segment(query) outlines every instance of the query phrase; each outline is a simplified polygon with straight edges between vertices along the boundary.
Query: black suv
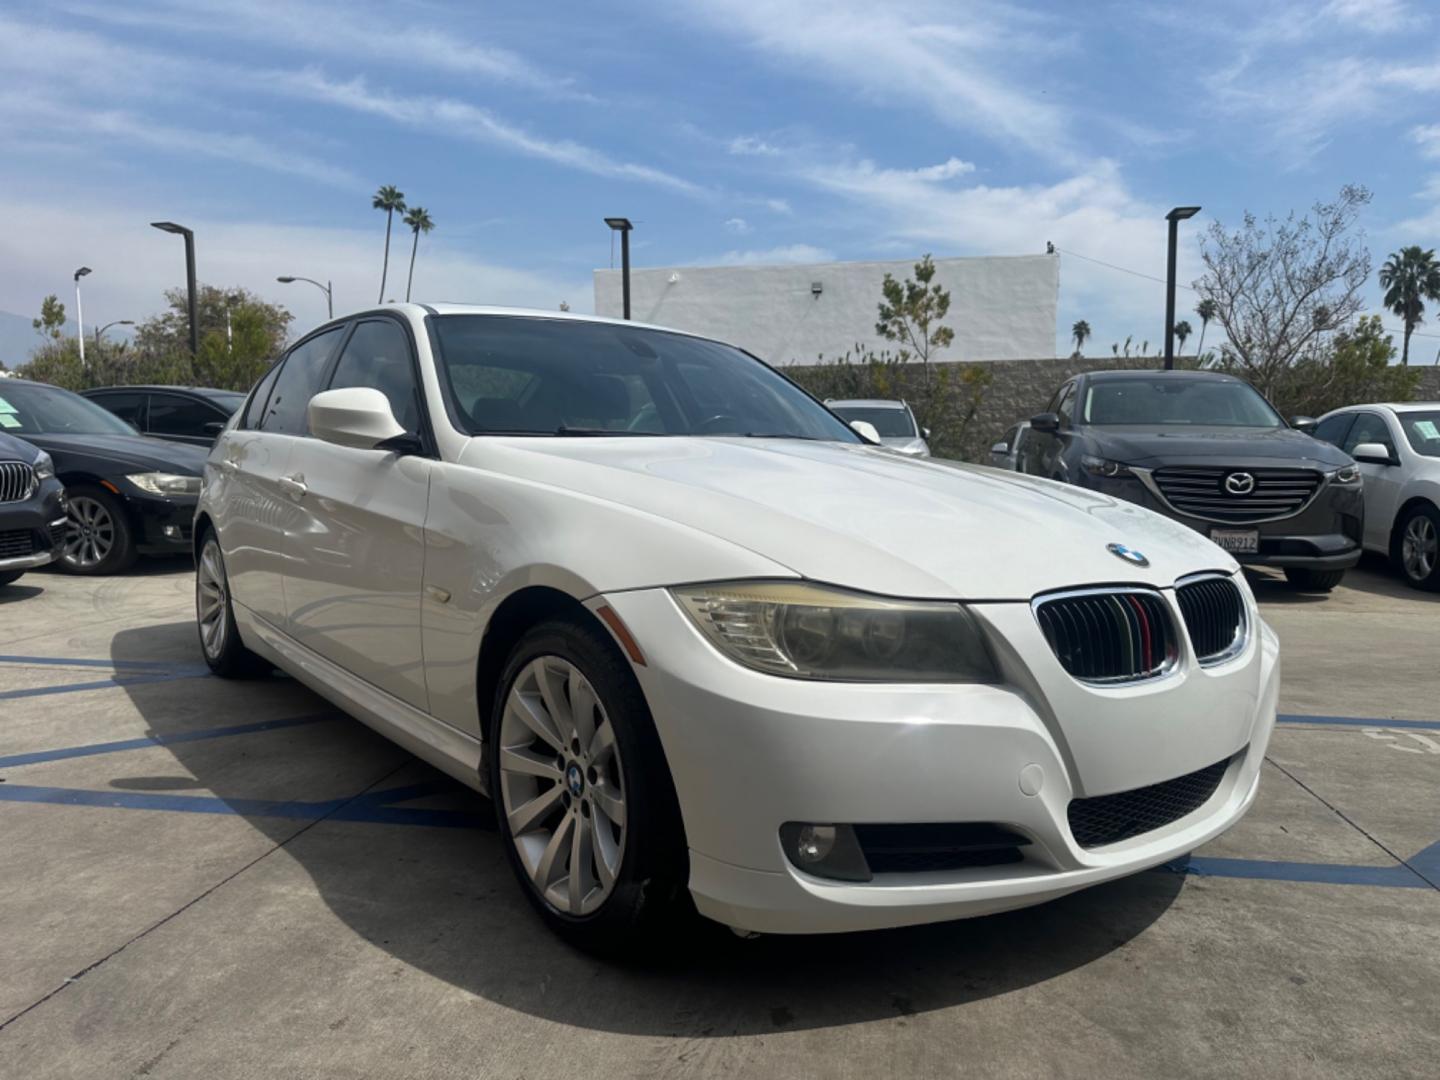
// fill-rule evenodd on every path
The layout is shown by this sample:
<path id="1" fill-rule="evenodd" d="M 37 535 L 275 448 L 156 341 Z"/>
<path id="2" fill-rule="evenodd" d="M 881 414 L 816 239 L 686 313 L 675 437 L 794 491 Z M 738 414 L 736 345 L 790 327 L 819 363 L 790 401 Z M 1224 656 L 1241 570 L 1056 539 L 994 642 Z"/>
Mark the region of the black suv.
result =
<path id="1" fill-rule="evenodd" d="M 1033 417 L 1023 469 L 1029 473 L 1082 486 L 1134 502 L 1175 519 L 1207 536 L 1243 564 L 1283 567 L 1289 582 L 1303 589 L 1329 591 L 1360 558 L 1363 517 L 1362 479 L 1354 460 L 1338 449 L 1311 436 L 1315 421 L 1298 417 L 1289 425 L 1261 394 L 1241 379 L 1210 371 L 1107 371 L 1079 375 L 1060 386 L 1045 412 Z"/>
<path id="2" fill-rule="evenodd" d="M 157 386 L 105 387 L 84 391 L 83 395 L 131 424 L 142 434 L 173 441 L 208 447 L 212 445 L 225 424 L 244 402 L 246 394 L 222 389 L 197 387 Z"/>
<path id="3" fill-rule="evenodd" d="M 47 564 L 57 557 L 64 548 L 67 530 L 67 521 L 62 484 L 57 480 L 51 456 L 28 443 L 0 431 L 0 586 L 10 585 L 28 570 Z M 0 418 L 11 416 L 9 403 L 3 396 L 5 385 L 0 382 Z"/>

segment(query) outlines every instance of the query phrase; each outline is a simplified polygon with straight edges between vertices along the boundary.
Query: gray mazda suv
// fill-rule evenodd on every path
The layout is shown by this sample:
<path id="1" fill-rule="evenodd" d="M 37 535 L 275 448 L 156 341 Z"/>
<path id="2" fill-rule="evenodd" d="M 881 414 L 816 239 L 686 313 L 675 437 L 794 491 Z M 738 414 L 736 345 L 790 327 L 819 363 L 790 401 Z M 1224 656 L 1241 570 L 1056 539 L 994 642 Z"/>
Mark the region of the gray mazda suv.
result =
<path id="1" fill-rule="evenodd" d="M 1360 558 L 1363 517 L 1362 479 L 1355 462 L 1338 448 L 1311 437 L 1315 421 L 1298 417 L 1290 424 L 1247 382 L 1226 374 L 1193 371 L 1107 371 L 1078 375 L 1060 386 L 1045 412 L 1033 417 L 1023 466 L 1025 472 L 1104 492 L 1158 511 L 1203 533 L 1243 564 L 1281 567 L 1292 584 L 1306 590 L 1330 591 Z"/>

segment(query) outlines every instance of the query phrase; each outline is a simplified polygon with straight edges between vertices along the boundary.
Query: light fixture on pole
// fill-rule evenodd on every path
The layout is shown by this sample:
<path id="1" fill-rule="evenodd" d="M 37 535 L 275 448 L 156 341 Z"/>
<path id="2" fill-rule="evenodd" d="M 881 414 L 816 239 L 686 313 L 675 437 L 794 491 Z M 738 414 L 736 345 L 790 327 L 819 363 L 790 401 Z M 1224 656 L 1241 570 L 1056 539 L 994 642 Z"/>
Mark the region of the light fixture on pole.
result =
<path id="1" fill-rule="evenodd" d="M 198 354 L 199 334 L 197 311 L 196 278 L 194 239 L 193 230 L 167 220 L 166 222 L 151 222 L 152 226 L 162 231 L 182 236 L 185 244 L 187 279 L 187 304 L 188 308 L 190 349 L 192 356 Z"/>
<path id="2" fill-rule="evenodd" d="M 95 332 L 97 350 L 101 346 L 102 334 L 112 326 L 117 325 L 134 326 L 134 320 L 123 319 L 125 320 L 114 320 L 101 326 Z"/>
<path id="3" fill-rule="evenodd" d="M 621 233 L 623 318 L 628 321 L 631 317 L 629 243 L 629 233 L 633 227 L 629 219 L 622 217 L 608 217 L 603 220 L 612 230 Z"/>
<path id="4" fill-rule="evenodd" d="M 1175 207 L 1166 216 L 1168 227 L 1167 282 L 1165 328 L 1165 370 L 1171 370 L 1174 366 L 1174 335 L 1178 222 L 1192 217 L 1200 211 L 1200 206 Z"/>
<path id="5" fill-rule="evenodd" d="M 333 319 L 333 300 L 332 287 L 329 281 L 323 284 L 307 277 L 286 275 L 277 277 L 277 282 L 286 284 L 301 281 L 307 282 L 319 288 L 325 293 L 327 300 L 327 317 Z"/>
<path id="6" fill-rule="evenodd" d="M 85 346 L 83 330 L 83 311 L 81 299 L 80 279 L 93 271 L 88 267 L 82 266 L 75 271 L 73 277 L 75 288 L 78 333 L 77 338 L 79 345 L 79 355 L 82 366 L 85 362 Z"/>

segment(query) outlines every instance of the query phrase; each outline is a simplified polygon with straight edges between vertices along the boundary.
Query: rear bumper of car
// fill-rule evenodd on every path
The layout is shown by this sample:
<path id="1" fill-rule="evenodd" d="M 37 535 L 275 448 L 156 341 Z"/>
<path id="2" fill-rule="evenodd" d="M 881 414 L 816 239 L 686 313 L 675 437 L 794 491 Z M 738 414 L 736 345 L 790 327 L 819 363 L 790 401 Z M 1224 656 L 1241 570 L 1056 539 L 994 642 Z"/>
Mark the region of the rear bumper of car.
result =
<path id="1" fill-rule="evenodd" d="M 1251 804 L 1276 713 L 1279 650 L 1272 633 L 1252 614 L 1255 631 L 1242 654 L 1218 667 L 1202 668 L 1188 656 L 1165 677 L 1127 687 L 1086 687 L 1064 674 L 1026 604 L 984 604 L 972 609 L 987 630 L 1002 670 L 1003 686 L 808 683 L 745 670 L 714 651 L 662 589 L 605 596 L 635 637 L 648 662 L 635 669 L 653 713 L 677 789 L 690 851 L 691 891 L 701 913 L 737 928 L 762 932 L 805 933 L 862 930 L 977 916 L 1041 902 L 1174 859 L 1230 827 Z M 863 826 L 991 825 L 1024 839 L 1011 860 L 998 864 L 875 872 L 869 881 L 842 881 L 801 871 L 786 854 L 780 827 L 793 821 Z M 1078 843 L 1069 821 L 1073 802 L 1146 788 L 1208 769 L 1224 769 L 1211 793 L 1190 811 L 1129 839 L 1087 848 Z"/>

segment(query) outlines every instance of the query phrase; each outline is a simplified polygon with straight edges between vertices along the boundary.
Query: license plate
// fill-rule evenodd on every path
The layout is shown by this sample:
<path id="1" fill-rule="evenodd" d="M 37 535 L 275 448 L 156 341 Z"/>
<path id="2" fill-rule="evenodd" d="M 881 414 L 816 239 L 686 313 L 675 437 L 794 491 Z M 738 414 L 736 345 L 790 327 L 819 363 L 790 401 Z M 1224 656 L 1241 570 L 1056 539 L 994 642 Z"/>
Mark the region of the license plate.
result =
<path id="1" fill-rule="evenodd" d="M 1213 542 L 1227 552 L 1234 554 L 1258 554 L 1259 531 L 1251 529 L 1211 529 L 1210 537 Z"/>

